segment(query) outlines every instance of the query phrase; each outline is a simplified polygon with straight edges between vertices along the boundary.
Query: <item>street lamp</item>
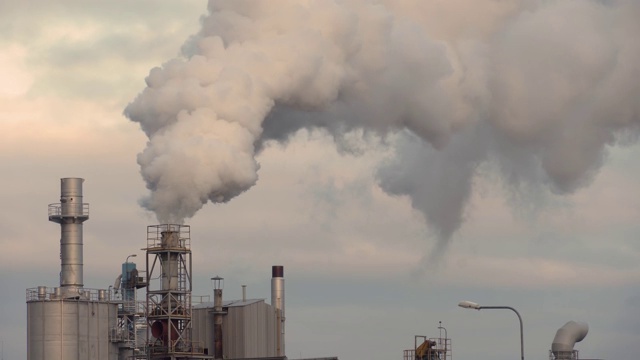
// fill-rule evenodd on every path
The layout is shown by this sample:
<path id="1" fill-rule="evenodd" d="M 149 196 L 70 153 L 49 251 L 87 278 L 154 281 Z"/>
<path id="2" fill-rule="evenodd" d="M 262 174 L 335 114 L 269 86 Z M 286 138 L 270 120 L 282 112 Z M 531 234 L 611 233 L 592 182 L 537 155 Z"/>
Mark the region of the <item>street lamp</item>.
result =
<path id="1" fill-rule="evenodd" d="M 443 330 L 444 330 L 445 334 L 445 338 L 444 345 L 445 354 L 446 354 L 447 344 L 448 339 L 447 330 L 446 328 L 442 326 L 442 322 L 440 320 L 439 323 L 438 329 Z M 440 335 L 441 337 L 441 332 Z"/>
<path id="2" fill-rule="evenodd" d="M 445 334 L 445 339 L 448 339 L 447 333 L 447 329 L 442 326 L 442 322 L 440 320 L 439 323 L 438 329 L 444 330 Z"/>
<path id="3" fill-rule="evenodd" d="M 128 256 L 127 257 L 125 263 L 129 263 L 129 261 L 128 261 L 130 257 L 135 257 L 138 255 L 136 254 L 132 254 Z"/>
<path id="4" fill-rule="evenodd" d="M 462 301 L 457 305 L 463 308 L 480 310 L 483 309 L 507 309 L 513 311 L 517 316 L 519 320 L 520 328 L 520 338 L 521 356 L 521 360 L 524 360 L 523 336 L 523 324 L 522 319 L 520 315 L 517 310 L 511 307 L 507 306 L 480 306 L 479 304 L 469 301 Z"/>

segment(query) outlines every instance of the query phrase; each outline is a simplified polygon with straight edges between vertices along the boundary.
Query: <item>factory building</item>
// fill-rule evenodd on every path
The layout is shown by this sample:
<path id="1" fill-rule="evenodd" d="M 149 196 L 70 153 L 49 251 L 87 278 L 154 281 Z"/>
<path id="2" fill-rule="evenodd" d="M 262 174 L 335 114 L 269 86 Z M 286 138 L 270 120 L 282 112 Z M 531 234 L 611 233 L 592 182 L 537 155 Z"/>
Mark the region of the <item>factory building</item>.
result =
<path id="1" fill-rule="evenodd" d="M 284 282 L 282 266 L 272 266 L 272 302 L 275 306 L 265 303 L 264 299 L 246 299 L 246 288 L 243 288 L 243 298 L 239 300 L 223 301 L 220 283 L 223 279 L 219 277 L 213 278 L 214 284 L 214 302 L 198 304 L 193 309 L 194 340 L 204 344 L 205 352 L 214 354 L 217 358 L 234 359 L 265 357 L 280 358 L 284 357 Z M 216 338 L 215 329 L 220 329 L 219 333 L 222 337 Z M 215 327 L 216 319 L 221 326 Z M 209 332 L 214 329 L 214 335 Z"/>
<path id="2" fill-rule="evenodd" d="M 82 184 L 84 180 L 80 178 L 62 178 L 60 203 L 49 204 L 49 220 L 60 224 L 61 231 L 60 246 L 61 271 L 59 285 L 54 287 L 40 286 L 26 290 L 27 312 L 27 360 L 123 360 L 146 359 L 168 360 L 189 359 L 286 359 L 285 350 L 284 268 L 279 265 L 272 267 L 271 290 L 271 304 L 267 304 L 264 299 L 247 299 L 244 290 L 242 300 L 223 300 L 221 277 L 212 278 L 214 285 L 214 301 L 193 305 L 190 226 L 186 225 L 168 224 L 147 226 L 145 271 L 140 270 L 128 259 L 136 254 L 128 256 L 113 286 L 102 289 L 88 289 L 83 286 L 83 222 L 89 219 L 89 205 L 83 202 Z M 145 288 L 145 296 L 138 298 L 138 292 Z"/>

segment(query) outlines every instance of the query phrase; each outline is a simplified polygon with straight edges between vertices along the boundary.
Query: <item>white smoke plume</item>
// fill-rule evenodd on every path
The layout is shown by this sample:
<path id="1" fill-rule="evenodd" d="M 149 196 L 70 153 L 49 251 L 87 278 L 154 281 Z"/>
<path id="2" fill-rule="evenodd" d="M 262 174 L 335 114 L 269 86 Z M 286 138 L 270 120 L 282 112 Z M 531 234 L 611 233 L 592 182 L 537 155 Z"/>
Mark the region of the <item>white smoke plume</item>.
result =
<path id="1" fill-rule="evenodd" d="M 640 127 L 640 32 L 640 2 L 633 0 L 366 0 L 210 1 L 200 32 L 184 43 L 182 56 L 152 70 L 146 80 L 148 87 L 124 110 L 127 117 L 140 124 L 150 141 L 137 159 L 150 192 L 142 205 L 155 212 L 160 222 L 181 222 L 195 214 L 206 202 L 226 202 L 256 184 L 259 167 L 254 156 L 268 139 L 284 141 L 299 128 L 323 127 L 338 139 L 355 128 L 383 138 L 390 134 L 400 134 L 394 160 L 381 166 L 377 175 L 381 188 L 390 194 L 408 196 L 444 245 L 464 221 L 464 211 L 480 163 L 494 162 L 507 183 L 537 182 L 563 194 L 589 184 L 605 159 L 607 147 L 617 145 L 619 137 L 637 134 Z"/>

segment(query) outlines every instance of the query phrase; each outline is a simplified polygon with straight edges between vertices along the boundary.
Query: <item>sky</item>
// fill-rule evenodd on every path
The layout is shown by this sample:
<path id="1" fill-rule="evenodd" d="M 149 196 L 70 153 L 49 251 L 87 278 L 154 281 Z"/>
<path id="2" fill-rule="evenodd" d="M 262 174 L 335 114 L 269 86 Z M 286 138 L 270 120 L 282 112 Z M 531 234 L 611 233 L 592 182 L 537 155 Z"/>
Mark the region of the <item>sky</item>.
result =
<path id="1" fill-rule="evenodd" d="M 640 88 L 639 4 L 634 1 L 557 0 L 399 1 L 119 1 L 0 1 L 0 169 L 1 286 L 0 339 L 4 359 L 26 359 L 26 288 L 58 285 L 60 226 L 47 220 L 47 204 L 59 202 L 60 177 L 84 177 L 84 200 L 90 204 L 90 219 L 84 224 L 84 282 L 86 288 L 105 289 L 112 285 L 128 255 L 136 253 L 139 268 L 143 267 L 146 226 L 168 221 L 191 225 L 195 295 L 212 295 L 211 276 L 225 277 L 224 299 L 240 298 L 245 284 L 248 298 L 270 298 L 271 265 L 283 265 L 286 285 L 286 347 L 288 358 L 336 356 L 342 359 L 400 359 L 416 335 L 439 336 L 439 321 L 448 331 L 455 359 L 511 359 L 519 355 L 518 321 L 512 312 L 496 310 L 471 311 L 456 306 L 462 300 L 515 307 L 523 317 L 525 358 L 545 359 L 556 331 L 569 320 L 588 322 L 590 334 L 576 346 L 583 358 L 633 359 L 640 330 L 640 205 L 640 144 Z"/>

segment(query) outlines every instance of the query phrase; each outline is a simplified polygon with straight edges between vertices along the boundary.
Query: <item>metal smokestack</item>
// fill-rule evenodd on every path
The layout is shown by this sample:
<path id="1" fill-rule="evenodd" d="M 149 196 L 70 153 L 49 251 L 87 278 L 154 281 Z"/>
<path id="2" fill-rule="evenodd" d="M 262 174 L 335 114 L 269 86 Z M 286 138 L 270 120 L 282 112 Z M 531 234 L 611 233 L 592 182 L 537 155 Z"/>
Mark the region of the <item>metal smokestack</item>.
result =
<path id="1" fill-rule="evenodd" d="M 190 241 L 190 226 L 175 224 L 162 224 L 147 226 L 147 244 L 146 253 L 147 305 L 145 309 L 148 324 L 151 324 L 151 331 L 147 333 L 148 354 L 153 354 L 152 359 L 173 359 L 182 358 L 184 354 L 196 355 L 203 354 L 203 348 L 191 342 L 192 326 L 192 310 L 191 306 L 192 276 Z"/>
<path id="2" fill-rule="evenodd" d="M 223 359 L 223 318 L 222 318 L 224 314 L 222 305 L 223 295 L 223 287 L 224 279 L 218 276 L 212 278 L 214 289 L 214 359 Z"/>
<path id="3" fill-rule="evenodd" d="M 179 254 L 176 252 L 168 251 L 161 254 L 162 280 L 161 286 L 162 290 L 177 290 L 179 278 L 178 279 L 179 267 L 178 260 Z M 179 233 L 168 226 L 167 230 L 161 232 L 161 248 L 170 250 L 173 249 L 178 249 L 181 247 Z"/>
<path id="4" fill-rule="evenodd" d="M 49 220 L 57 223 L 61 225 L 60 255 L 61 259 L 60 286 L 64 295 L 80 295 L 80 290 L 83 286 L 83 222 L 89 218 L 89 205 L 83 203 L 82 186 L 84 179 L 80 178 L 61 178 L 61 194 L 60 203 L 54 204 L 50 204 L 48 210 Z"/>
<path id="5" fill-rule="evenodd" d="M 283 266 L 279 265 L 276 265 L 272 267 L 271 294 L 271 305 L 277 309 L 277 356 L 285 356 L 285 291 L 283 273 L 284 273 Z"/>

